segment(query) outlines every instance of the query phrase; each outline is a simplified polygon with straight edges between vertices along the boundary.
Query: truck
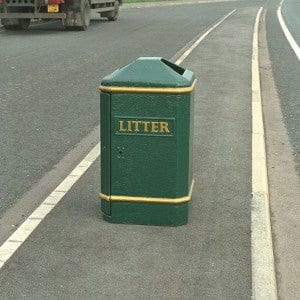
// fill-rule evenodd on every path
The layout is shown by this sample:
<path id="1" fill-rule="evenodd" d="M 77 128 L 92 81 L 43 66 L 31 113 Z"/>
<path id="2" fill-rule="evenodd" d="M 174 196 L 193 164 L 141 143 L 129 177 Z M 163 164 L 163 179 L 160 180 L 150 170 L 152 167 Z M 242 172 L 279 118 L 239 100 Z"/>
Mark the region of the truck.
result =
<path id="1" fill-rule="evenodd" d="M 117 20 L 119 7 L 122 3 L 122 0 L 0 0 L 0 15 L 1 23 L 6 30 L 27 30 L 30 24 L 31 20 L 36 19 L 46 20 L 49 19 L 61 19 L 64 27 L 71 30 L 86 30 L 89 26 L 91 18 L 91 13 L 99 13 L 102 17 L 106 18 L 110 21 L 114 21 Z"/>

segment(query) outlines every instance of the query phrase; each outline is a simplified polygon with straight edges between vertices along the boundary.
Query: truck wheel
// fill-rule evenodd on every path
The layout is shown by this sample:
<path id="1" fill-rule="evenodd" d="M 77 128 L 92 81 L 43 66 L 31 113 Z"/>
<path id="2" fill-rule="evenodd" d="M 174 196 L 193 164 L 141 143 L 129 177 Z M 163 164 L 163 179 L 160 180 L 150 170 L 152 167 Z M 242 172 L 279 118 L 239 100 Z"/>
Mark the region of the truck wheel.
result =
<path id="1" fill-rule="evenodd" d="M 115 3 L 115 7 L 114 11 L 108 13 L 107 15 L 107 19 L 110 21 L 116 21 L 118 17 L 119 7 L 119 1 L 116 1 Z"/>
<path id="2" fill-rule="evenodd" d="M 86 0 L 82 1 L 83 5 L 82 5 L 80 14 L 81 16 L 82 25 L 77 27 L 79 28 L 77 29 L 83 30 L 87 30 L 90 24 L 91 15 L 91 11 L 90 4 L 89 0 Z"/>

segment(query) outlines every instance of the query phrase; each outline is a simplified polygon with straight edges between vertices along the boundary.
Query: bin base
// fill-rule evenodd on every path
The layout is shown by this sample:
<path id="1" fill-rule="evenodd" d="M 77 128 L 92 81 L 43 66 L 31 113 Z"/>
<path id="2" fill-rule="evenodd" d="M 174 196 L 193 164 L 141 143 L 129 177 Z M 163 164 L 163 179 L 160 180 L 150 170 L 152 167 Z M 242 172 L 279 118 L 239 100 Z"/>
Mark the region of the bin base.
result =
<path id="1" fill-rule="evenodd" d="M 120 202 L 111 202 L 111 215 L 103 214 L 103 220 L 113 223 L 128 224 L 152 225 L 163 226 L 178 226 L 187 224 L 188 218 L 188 203 L 174 204 L 148 203 L 138 202 L 140 203 L 130 202 Z"/>

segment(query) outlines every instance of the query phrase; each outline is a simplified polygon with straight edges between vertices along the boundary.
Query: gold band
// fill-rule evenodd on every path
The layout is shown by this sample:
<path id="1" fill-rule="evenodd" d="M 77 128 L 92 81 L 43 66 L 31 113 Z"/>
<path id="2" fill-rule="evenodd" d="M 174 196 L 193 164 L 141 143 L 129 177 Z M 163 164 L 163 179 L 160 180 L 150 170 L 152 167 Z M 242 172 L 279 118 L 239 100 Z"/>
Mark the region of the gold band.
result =
<path id="1" fill-rule="evenodd" d="M 190 189 L 189 194 L 186 196 L 178 198 L 165 198 L 147 197 L 143 197 L 123 196 L 119 196 L 111 195 L 109 196 L 102 193 L 99 194 L 99 197 L 104 200 L 108 201 L 112 201 L 133 202 L 137 202 L 156 203 L 177 204 L 178 204 L 190 201 L 195 181 L 193 179 Z"/>
<path id="2" fill-rule="evenodd" d="M 195 86 L 196 81 L 195 79 L 192 85 L 188 87 L 168 88 L 147 87 L 126 87 L 110 86 L 106 86 L 100 85 L 99 90 L 103 92 L 114 93 L 150 93 L 171 94 L 180 94 L 189 93 L 193 91 Z"/>

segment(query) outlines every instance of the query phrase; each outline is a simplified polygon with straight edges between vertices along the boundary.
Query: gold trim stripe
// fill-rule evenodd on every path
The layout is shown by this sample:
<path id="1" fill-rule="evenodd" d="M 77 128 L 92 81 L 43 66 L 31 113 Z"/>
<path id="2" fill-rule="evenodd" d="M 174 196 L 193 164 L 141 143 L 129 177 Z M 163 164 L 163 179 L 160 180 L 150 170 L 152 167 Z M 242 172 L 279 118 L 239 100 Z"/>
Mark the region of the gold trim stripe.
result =
<path id="1" fill-rule="evenodd" d="M 113 195 L 109 196 L 102 193 L 99 194 L 99 197 L 104 200 L 109 201 L 133 202 L 137 202 L 156 203 L 177 204 L 178 204 L 190 201 L 195 181 L 193 179 L 190 189 L 189 194 L 186 196 L 178 198 L 164 198 L 148 197 L 144 197 L 124 196 L 119 196 Z"/>
<path id="2" fill-rule="evenodd" d="M 171 94 L 180 94 L 189 93 L 193 91 L 195 86 L 196 81 L 195 79 L 192 85 L 188 87 L 171 88 L 167 88 L 147 87 L 126 87 L 110 86 L 106 86 L 100 85 L 99 90 L 103 92 L 116 93 L 150 93 Z"/>

